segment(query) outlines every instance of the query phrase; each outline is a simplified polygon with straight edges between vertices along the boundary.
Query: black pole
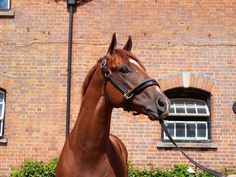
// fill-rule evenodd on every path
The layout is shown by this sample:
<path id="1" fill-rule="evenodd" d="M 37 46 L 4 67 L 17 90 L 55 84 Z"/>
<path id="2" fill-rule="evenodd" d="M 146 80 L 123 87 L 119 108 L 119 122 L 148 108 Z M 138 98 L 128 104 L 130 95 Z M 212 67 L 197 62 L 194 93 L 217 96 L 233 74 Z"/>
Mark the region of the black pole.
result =
<path id="1" fill-rule="evenodd" d="M 77 5 L 77 0 L 67 0 L 67 5 L 69 12 L 69 28 L 68 45 L 68 60 L 67 77 L 67 100 L 66 117 L 66 130 L 65 134 L 67 138 L 68 137 L 70 130 L 70 112 L 71 94 L 71 83 L 72 59 L 72 47 L 73 29 L 73 14 Z"/>

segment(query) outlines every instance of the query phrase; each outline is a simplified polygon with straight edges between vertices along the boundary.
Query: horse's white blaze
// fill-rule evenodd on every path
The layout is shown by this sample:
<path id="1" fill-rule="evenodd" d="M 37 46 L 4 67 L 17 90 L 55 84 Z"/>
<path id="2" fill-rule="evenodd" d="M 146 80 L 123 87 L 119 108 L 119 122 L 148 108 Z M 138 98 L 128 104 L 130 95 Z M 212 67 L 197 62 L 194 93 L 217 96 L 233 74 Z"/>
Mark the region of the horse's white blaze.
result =
<path id="1" fill-rule="evenodd" d="M 129 62 L 133 64 L 142 69 L 143 69 L 139 63 L 133 59 L 129 59 Z"/>

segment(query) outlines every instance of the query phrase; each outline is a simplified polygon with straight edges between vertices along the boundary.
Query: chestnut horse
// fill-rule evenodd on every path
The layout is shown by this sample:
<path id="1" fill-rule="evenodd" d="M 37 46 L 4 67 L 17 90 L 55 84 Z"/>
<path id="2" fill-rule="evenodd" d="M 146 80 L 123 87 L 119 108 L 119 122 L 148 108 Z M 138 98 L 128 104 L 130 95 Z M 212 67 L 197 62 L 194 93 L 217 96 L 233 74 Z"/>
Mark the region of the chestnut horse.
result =
<path id="1" fill-rule="evenodd" d="M 128 177 L 127 160 L 128 153 L 122 141 L 115 136 L 110 134 L 110 130 L 111 116 L 113 108 L 124 108 L 124 110 L 146 115 L 152 120 L 158 120 L 168 115 L 170 102 L 166 96 L 161 92 L 158 83 L 149 77 L 140 61 L 131 53 L 132 41 L 130 36 L 123 49 L 116 49 L 117 41 L 114 33 L 107 53 L 105 57 L 101 58 L 93 68 L 88 73 L 83 84 L 82 91 L 82 101 L 80 111 L 75 125 L 67 139 L 63 148 L 56 170 L 56 177 Z"/>

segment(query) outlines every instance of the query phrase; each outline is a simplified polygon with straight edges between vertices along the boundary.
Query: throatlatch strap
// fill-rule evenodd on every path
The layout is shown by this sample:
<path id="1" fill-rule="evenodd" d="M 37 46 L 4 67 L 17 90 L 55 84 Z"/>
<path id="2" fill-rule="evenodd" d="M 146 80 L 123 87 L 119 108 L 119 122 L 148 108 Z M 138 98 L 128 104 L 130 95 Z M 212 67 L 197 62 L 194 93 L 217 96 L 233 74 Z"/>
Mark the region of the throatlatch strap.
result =
<path id="1" fill-rule="evenodd" d="M 159 121 L 161 125 L 162 128 L 166 134 L 169 139 L 180 152 L 192 163 L 196 166 L 202 170 L 218 177 L 228 177 L 223 174 L 214 170 L 208 168 L 200 164 L 194 160 L 190 157 L 181 149 L 180 148 L 175 142 L 171 136 L 169 132 L 164 123 L 163 119 L 160 119 Z"/>

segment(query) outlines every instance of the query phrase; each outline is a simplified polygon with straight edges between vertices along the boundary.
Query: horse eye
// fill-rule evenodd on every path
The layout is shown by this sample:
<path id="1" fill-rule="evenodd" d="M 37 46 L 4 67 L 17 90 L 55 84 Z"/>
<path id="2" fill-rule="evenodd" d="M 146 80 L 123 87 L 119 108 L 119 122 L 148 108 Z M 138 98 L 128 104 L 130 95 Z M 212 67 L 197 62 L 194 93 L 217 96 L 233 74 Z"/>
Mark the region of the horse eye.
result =
<path id="1" fill-rule="evenodd" d="M 123 67 L 119 69 L 119 72 L 123 74 L 128 74 L 129 73 L 129 69 L 127 67 Z"/>

